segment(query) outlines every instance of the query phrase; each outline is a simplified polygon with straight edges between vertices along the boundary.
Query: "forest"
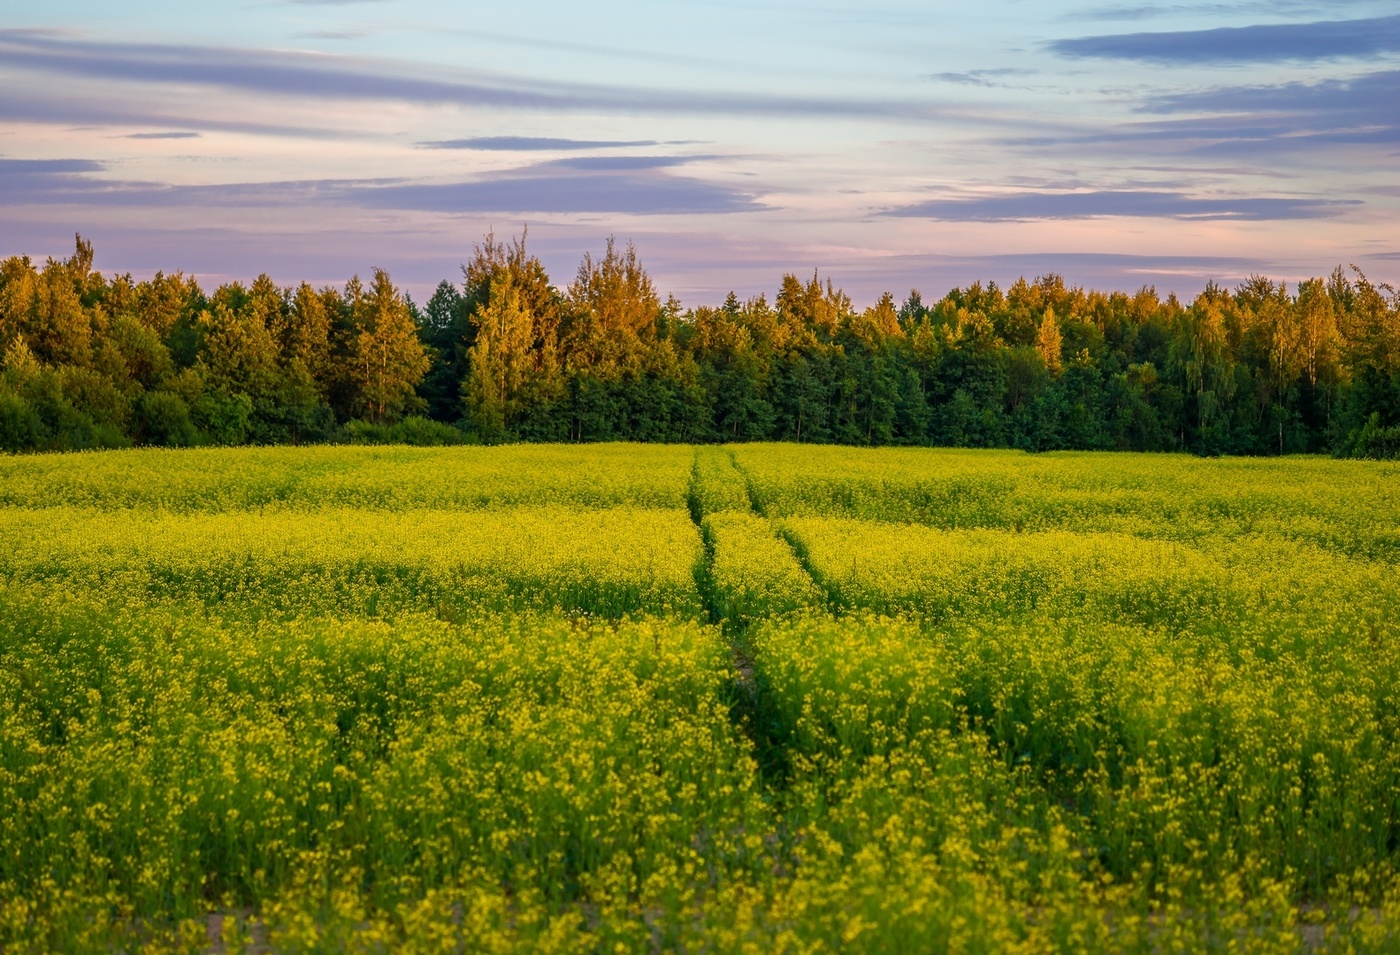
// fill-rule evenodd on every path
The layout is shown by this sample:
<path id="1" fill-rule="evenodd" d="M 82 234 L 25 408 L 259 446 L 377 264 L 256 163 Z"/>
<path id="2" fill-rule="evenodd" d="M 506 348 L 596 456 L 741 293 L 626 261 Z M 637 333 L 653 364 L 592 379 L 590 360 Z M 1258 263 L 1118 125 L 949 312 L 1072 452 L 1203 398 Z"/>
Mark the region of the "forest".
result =
<path id="1" fill-rule="evenodd" d="M 602 256 L 585 255 L 572 282 L 560 289 L 521 236 L 503 242 L 490 234 L 475 247 L 457 282 L 443 281 L 421 307 L 378 269 L 341 287 L 281 287 L 267 276 L 206 291 L 189 275 L 159 273 L 145 281 L 94 271 L 92 245 L 79 236 L 68 260 L 9 257 L 0 264 L 0 450 L 33 451 L 118 447 L 317 443 L 684 442 L 786 441 L 836 444 L 1182 451 L 1203 455 L 1325 454 L 1385 459 L 1400 456 L 1400 294 L 1352 267 L 1295 286 L 1254 275 L 1231 291 L 1212 282 L 1189 304 L 1146 287 L 1132 293 L 1084 290 L 1053 274 L 1009 286 L 975 283 L 928 302 L 915 290 L 899 303 L 889 293 L 862 310 L 828 278 L 784 275 L 776 294 L 689 308 L 659 293 L 633 247 L 608 240 Z"/>

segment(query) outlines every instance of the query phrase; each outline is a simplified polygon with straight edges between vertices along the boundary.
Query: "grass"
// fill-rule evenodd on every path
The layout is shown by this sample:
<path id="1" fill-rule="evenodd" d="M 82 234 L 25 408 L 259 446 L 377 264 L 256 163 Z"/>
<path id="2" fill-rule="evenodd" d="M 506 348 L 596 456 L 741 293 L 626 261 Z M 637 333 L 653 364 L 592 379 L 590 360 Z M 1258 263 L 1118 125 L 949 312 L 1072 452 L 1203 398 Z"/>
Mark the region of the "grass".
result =
<path id="1" fill-rule="evenodd" d="M 1396 587 L 1400 468 L 1312 459 L 1198 461 L 1173 457 L 771 447 L 695 448 L 643 446 L 126 452 L 0 459 L 0 950 L 9 951 L 1176 951 L 1389 951 L 1400 939 L 1400 588 Z"/>

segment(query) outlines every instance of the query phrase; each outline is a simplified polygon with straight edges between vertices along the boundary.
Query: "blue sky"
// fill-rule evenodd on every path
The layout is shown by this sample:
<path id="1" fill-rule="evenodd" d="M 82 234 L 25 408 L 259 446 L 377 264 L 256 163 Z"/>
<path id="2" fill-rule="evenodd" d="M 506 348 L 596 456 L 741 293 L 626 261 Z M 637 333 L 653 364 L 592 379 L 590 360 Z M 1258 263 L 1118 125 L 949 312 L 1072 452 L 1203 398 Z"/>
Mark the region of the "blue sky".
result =
<path id="1" fill-rule="evenodd" d="M 281 281 L 339 282 L 380 265 L 419 297 L 450 276 L 487 229 L 510 235 L 528 223 L 531 243 L 560 283 L 609 235 L 634 241 L 661 288 L 694 305 L 774 288 L 783 271 L 828 273 L 863 303 L 884 290 L 938 295 L 954 284 L 1058 271 L 1078 285 L 1194 293 L 1209 277 L 1230 283 L 1254 271 L 1294 280 L 1354 261 L 1379 281 L 1400 275 L 1400 7 L 1391 3 L 1287 0 L 1161 4 L 988 0 L 979 4 L 874 2 L 401 2 L 108 3 L 0 4 L 0 254 L 65 255 L 75 229 L 95 240 L 99 267 L 138 274 L 181 269 L 213 282 L 267 272 Z"/>

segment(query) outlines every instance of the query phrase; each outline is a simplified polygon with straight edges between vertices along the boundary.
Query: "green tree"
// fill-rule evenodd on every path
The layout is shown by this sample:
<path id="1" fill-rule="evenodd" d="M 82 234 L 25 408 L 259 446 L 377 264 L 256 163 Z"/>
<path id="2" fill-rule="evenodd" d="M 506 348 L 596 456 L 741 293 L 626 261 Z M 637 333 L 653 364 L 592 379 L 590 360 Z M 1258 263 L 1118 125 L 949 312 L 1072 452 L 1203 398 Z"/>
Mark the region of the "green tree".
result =
<path id="1" fill-rule="evenodd" d="M 211 380 L 216 384 L 254 396 L 272 390 L 277 374 L 278 347 L 270 331 L 257 311 L 244 307 L 231 306 L 227 301 L 237 296 L 224 296 L 201 314 L 199 321 L 203 334 L 200 360 Z"/>
<path id="2" fill-rule="evenodd" d="M 348 342 L 348 376 L 352 389 L 352 406 L 355 412 L 377 422 L 393 420 L 420 404 L 415 389 L 428 370 L 429 360 L 407 303 L 393 285 L 387 272 L 377 268 L 369 291 L 361 291 L 357 280 L 347 289 L 351 325 Z"/>
<path id="3" fill-rule="evenodd" d="M 324 292 L 318 293 L 308 283 L 302 282 L 289 302 L 291 307 L 278 315 L 279 321 L 273 330 L 283 363 L 289 365 L 295 361 L 315 383 L 319 393 L 324 396 L 328 394 L 333 380 L 331 335 L 332 337 L 332 312 L 328 305 L 328 297 Z"/>
<path id="4" fill-rule="evenodd" d="M 1235 355 L 1229 347 L 1225 309 L 1228 298 L 1213 282 L 1180 317 L 1171 347 L 1173 365 L 1184 380 L 1186 389 L 1194 404 L 1196 432 L 1199 438 L 1206 441 L 1208 450 L 1218 449 L 1218 431 L 1228 426 L 1227 415 L 1236 390 Z M 1207 437 L 1214 432 L 1217 437 Z"/>
<path id="5" fill-rule="evenodd" d="M 463 386 L 463 395 L 468 419 L 479 434 L 489 440 L 499 440 L 510 434 L 511 427 L 519 417 L 521 392 L 532 367 L 531 349 L 535 320 L 527 309 L 511 271 L 503 270 L 492 283 L 488 303 L 477 313 L 475 340 L 469 351 L 469 375 Z"/>

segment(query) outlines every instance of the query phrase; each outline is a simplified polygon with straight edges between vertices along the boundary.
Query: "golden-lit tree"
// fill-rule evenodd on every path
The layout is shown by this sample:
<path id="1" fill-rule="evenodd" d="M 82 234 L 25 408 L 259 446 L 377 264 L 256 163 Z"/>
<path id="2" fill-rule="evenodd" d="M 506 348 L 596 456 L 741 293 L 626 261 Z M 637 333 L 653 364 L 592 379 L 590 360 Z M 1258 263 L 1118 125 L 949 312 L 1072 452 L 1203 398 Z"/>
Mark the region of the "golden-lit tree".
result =
<path id="1" fill-rule="evenodd" d="M 418 400 L 414 389 L 429 369 L 429 360 L 408 306 L 383 269 L 376 269 L 371 287 L 365 292 L 356 280 L 347 288 L 351 325 L 348 342 L 348 377 L 353 390 L 352 404 L 356 412 L 377 421 L 390 420 L 415 407 Z"/>
<path id="2" fill-rule="evenodd" d="M 1036 348 L 1048 369 L 1057 374 L 1062 370 L 1063 364 L 1062 354 L 1063 340 L 1058 321 L 1053 308 L 1047 308 L 1041 320 L 1036 336 Z"/>
<path id="3" fill-rule="evenodd" d="M 491 283 L 489 303 L 477 312 L 475 340 L 469 352 L 469 374 L 463 386 L 463 397 L 469 418 L 483 437 L 496 440 L 504 436 L 516 415 L 521 390 L 534 365 L 531 351 L 534 329 L 534 317 L 528 309 L 511 272 L 503 269 Z"/>

